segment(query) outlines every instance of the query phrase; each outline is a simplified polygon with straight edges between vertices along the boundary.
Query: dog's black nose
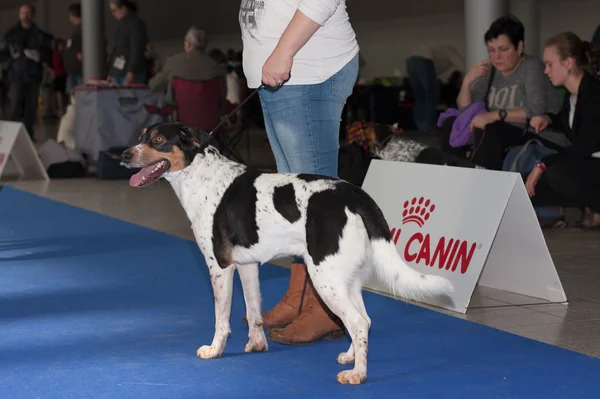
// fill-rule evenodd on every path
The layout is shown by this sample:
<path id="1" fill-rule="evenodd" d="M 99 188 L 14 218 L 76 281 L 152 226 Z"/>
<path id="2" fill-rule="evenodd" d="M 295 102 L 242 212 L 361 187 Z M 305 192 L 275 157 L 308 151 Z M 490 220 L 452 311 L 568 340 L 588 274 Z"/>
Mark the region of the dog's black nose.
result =
<path id="1" fill-rule="evenodd" d="M 129 163 L 131 160 L 133 156 L 132 152 L 129 150 L 127 150 L 123 152 L 121 158 L 122 158 L 122 162 L 127 163 Z"/>

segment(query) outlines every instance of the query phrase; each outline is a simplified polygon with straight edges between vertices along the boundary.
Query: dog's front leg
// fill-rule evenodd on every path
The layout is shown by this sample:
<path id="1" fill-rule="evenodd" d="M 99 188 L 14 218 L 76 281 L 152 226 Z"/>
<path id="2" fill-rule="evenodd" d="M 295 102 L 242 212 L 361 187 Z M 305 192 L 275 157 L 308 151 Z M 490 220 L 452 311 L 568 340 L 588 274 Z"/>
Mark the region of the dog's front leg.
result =
<path id="1" fill-rule="evenodd" d="M 232 295 L 234 267 L 230 266 L 224 269 L 220 268 L 218 264 L 209 264 L 209 269 L 214 296 L 215 304 L 215 333 L 211 346 L 206 345 L 201 347 L 197 350 L 197 356 L 204 359 L 217 358 L 221 356 L 225 348 L 227 339 L 231 332 L 230 327 L 230 319 Z"/>
<path id="2" fill-rule="evenodd" d="M 261 297 L 260 293 L 258 263 L 242 265 L 237 267 L 243 289 L 246 306 L 247 316 L 249 328 L 249 341 L 245 347 L 245 352 L 264 352 L 268 350 L 268 347 L 263 327 L 263 320 L 261 310 Z"/>

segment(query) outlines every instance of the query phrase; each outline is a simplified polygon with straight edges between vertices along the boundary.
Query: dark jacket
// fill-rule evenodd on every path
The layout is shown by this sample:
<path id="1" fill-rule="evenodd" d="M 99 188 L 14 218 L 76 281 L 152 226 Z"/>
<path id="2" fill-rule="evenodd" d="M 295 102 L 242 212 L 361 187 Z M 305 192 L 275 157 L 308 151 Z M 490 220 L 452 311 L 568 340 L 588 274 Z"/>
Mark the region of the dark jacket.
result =
<path id="1" fill-rule="evenodd" d="M 542 160 L 547 167 L 555 163 L 574 158 L 589 158 L 594 153 L 600 151 L 600 81 L 591 76 L 588 72 L 585 72 L 579 87 L 572 128 L 569 127 L 570 97 L 570 93 L 566 93 L 561 111 L 556 115 L 549 115 L 553 121 L 550 126 L 554 129 L 565 133 L 570 140 L 572 144 L 558 153 L 544 157 Z"/>
<path id="2" fill-rule="evenodd" d="M 147 61 L 145 57 L 145 47 L 148 40 L 145 23 L 139 18 L 135 12 L 130 11 L 127 16 L 118 22 L 116 31 L 114 47 L 109 58 L 109 63 L 108 67 L 109 75 L 119 76 L 131 72 L 134 74 L 147 73 Z M 115 60 L 120 56 L 124 57 L 125 61 L 123 71 L 115 67 Z"/>
<path id="3" fill-rule="evenodd" d="M 66 71 L 69 75 L 72 74 L 81 74 L 83 70 L 82 66 L 82 62 L 77 59 L 77 53 L 82 53 L 82 29 L 81 25 L 76 25 L 73 32 L 67 42 L 63 57 Z"/>
<path id="4" fill-rule="evenodd" d="M 53 36 L 46 32 L 40 29 L 33 23 L 29 29 L 24 29 L 19 22 L 7 31 L 3 37 L 0 47 L 0 61 L 8 70 L 10 81 L 17 81 L 41 83 L 43 76 L 43 64 L 52 65 L 52 42 Z M 25 56 L 24 49 L 38 50 L 40 56 L 39 63 Z"/>

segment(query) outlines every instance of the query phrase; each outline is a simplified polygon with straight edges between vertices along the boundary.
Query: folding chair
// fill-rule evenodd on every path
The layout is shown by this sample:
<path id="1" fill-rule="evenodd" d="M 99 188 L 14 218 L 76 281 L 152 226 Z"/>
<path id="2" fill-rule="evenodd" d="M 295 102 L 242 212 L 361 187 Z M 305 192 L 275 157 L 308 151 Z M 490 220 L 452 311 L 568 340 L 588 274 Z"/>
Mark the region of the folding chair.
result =
<path id="1" fill-rule="evenodd" d="M 182 123 L 188 126 L 200 129 L 209 132 L 220 123 L 224 110 L 225 103 L 224 96 L 224 78 L 215 78 L 204 81 L 196 81 L 173 77 L 171 81 L 172 93 L 172 97 L 174 101 L 174 120 Z"/>
<path id="2" fill-rule="evenodd" d="M 231 112 L 236 106 L 228 107 L 232 105 L 225 101 L 225 93 L 226 87 L 225 78 L 220 77 L 204 81 L 195 81 L 173 77 L 171 83 L 173 93 L 174 107 L 174 119 L 188 126 L 198 128 L 204 131 L 209 132 L 218 125 L 225 116 L 227 112 Z M 241 109 L 232 116 L 229 122 L 224 124 L 214 135 L 220 146 L 220 150 L 224 155 L 240 162 L 244 161 L 236 149 L 242 135 L 245 131 L 246 123 Z M 250 152 L 248 148 L 248 157 Z"/>

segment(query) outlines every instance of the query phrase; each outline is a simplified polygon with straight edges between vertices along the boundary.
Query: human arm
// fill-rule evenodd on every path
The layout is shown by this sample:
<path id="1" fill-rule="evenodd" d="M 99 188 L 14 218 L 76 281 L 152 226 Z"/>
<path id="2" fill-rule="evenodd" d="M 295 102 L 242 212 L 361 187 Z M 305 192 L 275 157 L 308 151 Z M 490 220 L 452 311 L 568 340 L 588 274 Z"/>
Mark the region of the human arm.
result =
<path id="1" fill-rule="evenodd" d="M 268 86 L 275 87 L 285 81 L 289 80 L 294 56 L 308 41 L 314 34 L 320 26 L 317 22 L 306 16 L 299 8 L 294 15 L 280 39 L 276 47 L 263 66 L 262 73 L 262 82 Z"/>
<path id="2" fill-rule="evenodd" d="M 55 55 L 52 47 L 52 43 L 54 36 L 42 30 L 40 33 L 42 37 L 41 40 L 39 52 L 39 57 L 40 62 L 45 70 L 49 73 L 53 79 L 55 75 L 54 66 L 54 59 Z"/>
<path id="3" fill-rule="evenodd" d="M 294 57 L 297 53 L 310 39 L 320 27 L 325 24 L 330 17 L 334 14 L 340 3 L 340 0 L 301 0 L 295 13 L 279 40 L 277 45 L 272 53 L 263 66 L 262 80 L 266 85 L 274 87 L 283 82 L 289 80 Z"/>
<path id="4" fill-rule="evenodd" d="M 561 109 L 558 113 L 549 113 L 541 115 L 536 115 L 532 117 L 530 121 L 530 125 L 534 128 L 536 133 L 540 133 L 548 127 L 550 127 L 554 130 L 560 132 L 564 132 L 567 130 L 566 126 L 565 121 L 568 116 L 568 96 L 565 96 L 565 100 L 563 105 Z"/>
<path id="5" fill-rule="evenodd" d="M 465 76 L 463 80 L 459 94 L 457 98 L 457 105 L 461 110 L 471 105 L 472 103 L 483 99 L 487 88 L 490 72 L 490 68 L 489 66 L 490 60 L 485 60 L 477 62 L 473 65 Z"/>
<path id="6" fill-rule="evenodd" d="M 576 121 L 574 121 L 575 130 L 571 139 L 572 145 L 566 147 L 558 153 L 549 155 L 542 159 L 543 163 L 548 166 L 567 158 L 586 158 L 591 156 L 600 146 L 600 132 L 597 127 L 600 126 L 600 113 L 597 108 L 600 101 L 600 92 L 596 92 L 584 99 L 579 99 L 580 103 L 576 111 Z"/>
<path id="7" fill-rule="evenodd" d="M 476 128 L 483 129 L 489 124 L 496 122 L 501 121 L 500 111 L 490 111 L 475 116 L 471 122 L 471 131 Z M 525 112 L 523 108 L 507 109 L 506 114 L 504 122 L 525 123 L 526 119 Z"/>

